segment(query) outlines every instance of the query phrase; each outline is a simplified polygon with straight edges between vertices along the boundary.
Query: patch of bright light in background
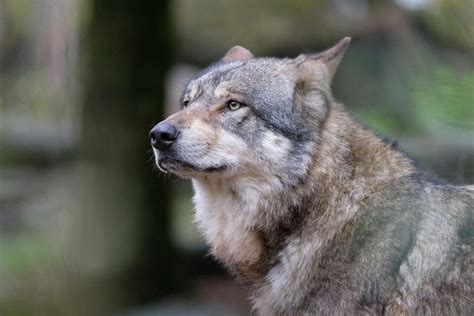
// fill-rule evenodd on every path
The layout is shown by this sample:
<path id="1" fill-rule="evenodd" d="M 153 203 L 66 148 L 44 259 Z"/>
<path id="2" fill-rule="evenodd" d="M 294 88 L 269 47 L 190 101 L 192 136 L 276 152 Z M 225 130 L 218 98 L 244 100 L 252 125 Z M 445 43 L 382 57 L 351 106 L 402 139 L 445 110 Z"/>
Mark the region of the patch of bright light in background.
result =
<path id="1" fill-rule="evenodd" d="M 395 0 L 396 3 L 402 7 L 407 9 L 410 10 L 414 11 L 419 9 L 425 7 L 434 2 L 434 0 Z"/>

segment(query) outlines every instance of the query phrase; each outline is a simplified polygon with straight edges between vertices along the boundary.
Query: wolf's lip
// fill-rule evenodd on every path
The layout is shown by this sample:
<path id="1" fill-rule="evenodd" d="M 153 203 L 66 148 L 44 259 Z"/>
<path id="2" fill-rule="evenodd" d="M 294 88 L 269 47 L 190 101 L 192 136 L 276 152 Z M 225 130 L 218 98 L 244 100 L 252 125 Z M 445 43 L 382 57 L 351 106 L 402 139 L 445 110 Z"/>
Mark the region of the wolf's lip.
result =
<path id="1" fill-rule="evenodd" d="M 163 159 L 160 159 L 158 162 L 158 166 L 161 170 L 162 171 L 166 173 L 168 172 L 168 169 L 164 166 L 163 165 Z"/>
<path id="2" fill-rule="evenodd" d="M 226 169 L 226 166 L 218 166 L 204 167 L 206 168 L 199 167 L 187 162 L 177 159 L 168 157 L 164 157 L 158 161 L 158 164 L 160 168 L 166 171 L 176 172 L 177 171 L 184 168 L 193 170 L 199 172 L 212 172 L 221 171 Z"/>
<path id="3" fill-rule="evenodd" d="M 179 160 L 168 157 L 164 157 L 158 161 L 158 164 L 160 168 L 166 171 L 172 171 L 178 169 L 182 166 L 186 166 L 187 164 Z"/>

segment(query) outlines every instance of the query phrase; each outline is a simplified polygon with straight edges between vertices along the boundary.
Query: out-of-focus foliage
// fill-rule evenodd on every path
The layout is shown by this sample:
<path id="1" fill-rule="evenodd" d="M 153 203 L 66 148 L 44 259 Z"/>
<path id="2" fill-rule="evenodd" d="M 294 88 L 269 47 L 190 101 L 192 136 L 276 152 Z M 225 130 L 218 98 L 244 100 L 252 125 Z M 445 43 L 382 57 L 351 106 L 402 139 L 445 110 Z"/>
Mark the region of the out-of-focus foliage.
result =
<path id="1" fill-rule="evenodd" d="M 426 8 L 420 11 L 421 21 L 430 33 L 446 45 L 467 49 L 474 53 L 474 1 L 470 0 L 433 0 Z"/>
<path id="2" fill-rule="evenodd" d="M 467 132 L 474 136 L 474 71 L 464 71 L 462 72 L 446 67 L 437 67 L 431 77 L 419 81 L 415 86 L 414 94 L 415 98 L 417 121 L 421 123 L 427 129 L 435 133 L 441 128 L 447 132 L 452 131 Z"/>
<path id="3" fill-rule="evenodd" d="M 181 38 L 178 44 L 180 48 L 180 54 L 186 58 L 203 62 L 220 55 L 231 46 L 238 44 L 250 47 L 258 54 L 283 53 L 290 51 L 296 53 L 316 47 L 320 48 L 332 42 L 336 38 L 346 36 L 349 32 L 353 35 L 362 33 L 367 31 L 371 23 L 366 19 L 369 8 L 368 1 L 324 1 L 302 0 L 291 1 L 279 0 L 270 0 L 254 1 L 250 0 L 234 1 L 204 0 L 200 1 L 188 0 L 177 0 L 175 4 L 174 17 L 178 34 Z"/>

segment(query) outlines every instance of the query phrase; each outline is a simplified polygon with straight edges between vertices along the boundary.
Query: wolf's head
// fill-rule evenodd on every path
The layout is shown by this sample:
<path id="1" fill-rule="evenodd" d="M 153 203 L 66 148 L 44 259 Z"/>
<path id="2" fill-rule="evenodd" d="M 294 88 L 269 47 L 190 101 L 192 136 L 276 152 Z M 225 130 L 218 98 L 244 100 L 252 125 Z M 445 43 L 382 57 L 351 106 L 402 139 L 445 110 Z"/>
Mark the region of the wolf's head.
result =
<path id="1" fill-rule="evenodd" d="M 304 54 L 293 59 L 255 58 L 247 49 L 237 46 L 230 49 L 221 61 L 209 67 L 187 85 L 182 97 L 182 110 L 170 116 L 152 129 L 150 135 L 157 165 L 162 171 L 169 171 L 183 177 L 232 177 L 252 174 L 254 176 L 274 174 L 278 177 L 295 180 L 306 174 L 322 128 L 328 114 L 331 100 L 330 82 L 351 38 L 345 38 L 331 48 L 318 54 Z"/>

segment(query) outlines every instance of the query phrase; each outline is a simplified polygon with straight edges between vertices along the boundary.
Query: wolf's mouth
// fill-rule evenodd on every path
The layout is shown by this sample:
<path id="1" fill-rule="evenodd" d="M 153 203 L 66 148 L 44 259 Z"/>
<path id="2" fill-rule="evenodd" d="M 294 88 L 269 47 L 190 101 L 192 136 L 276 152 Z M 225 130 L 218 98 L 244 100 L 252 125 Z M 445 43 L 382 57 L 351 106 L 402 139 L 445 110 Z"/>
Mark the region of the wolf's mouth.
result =
<path id="1" fill-rule="evenodd" d="M 200 167 L 185 161 L 169 157 L 162 157 L 158 162 L 158 166 L 163 170 L 169 172 L 178 173 L 181 171 L 185 171 L 206 172 L 206 173 L 213 172 L 222 171 L 226 169 L 225 165 L 220 166 Z"/>

